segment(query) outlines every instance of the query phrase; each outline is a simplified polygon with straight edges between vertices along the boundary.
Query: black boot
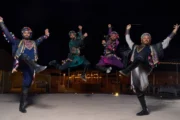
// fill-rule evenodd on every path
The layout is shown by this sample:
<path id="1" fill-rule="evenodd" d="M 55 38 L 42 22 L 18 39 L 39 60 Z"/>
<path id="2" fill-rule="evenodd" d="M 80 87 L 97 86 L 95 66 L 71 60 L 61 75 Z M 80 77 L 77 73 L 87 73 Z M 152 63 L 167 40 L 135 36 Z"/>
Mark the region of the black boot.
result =
<path id="1" fill-rule="evenodd" d="M 104 72 L 106 72 L 108 68 L 104 67 L 105 66 L 96 65 L 96 68 Z"/>
<path id="2" fill-rule="evenodd" d="M 65 64 L 61 65 L 55 60 L 52 61 L 51 62 L 50 60 L 49 65 L 55 67 L 57 69 L 61 70 L 61 71 L 69 68 L 69 67 L 71 63 L 70 61 L 67 61 Z"/>
<path id="3" fill-rule="evenodd" d="M 124 76 L 129 76 L 130 72 L 138 66 L 142 61 L 138 59 L 134 61 L 128 66 L 128 67 L 123 70 L 119 71 L 121 75 L 122 74 Z"/>
<path id="4" fill-rule="evenodd" d="M 147 108 L 145 99 L 144 95 L 140 95 L 142 96 L 138 96 L 138 98 L 142 108 L 142 111 L 136 114 L 138 116 L 149 115 L 149 112 Z"/>
<path id="5" fill-rule="evenodd" d="M 86 71 L 88 70 L 88 66 L 90 65 L 85 65 L 84 68 L 84 70 L 81 76 L 81 79 L 86 82 L 87 81 L 85 77 L 86 77 Z"/>
<path id="6" fill-rule="evenodd" d="M 25 61 L 34 72 L 34 69 L 36 73 L 38 73 L 45 70 L 47 67 L 48 66 L 42 66 L 36 63 L 32 60 L 29 58 L 30 57 L 25 54 L 22 54 L 21 57 L 21 59 Z"/>
<path id="7" fill-rule="evenodd" d="M 55 60 L 53 60 L 49 62 L 49 66 L 52 66 L 56 68 L 57 70 L 59 68 L 60 64 L 57 64 L 59 63 Z"/>
<path id="8" fill-rule="evenodd" d="M 24 90 L 21 96 L 20 101 L 19 111 L 23 113 L 26 113 L 27 112 L 25 107 L 26 107 L 25 103 L 28 95 L 26 94 L 28 94 L 26 90 Z"/>

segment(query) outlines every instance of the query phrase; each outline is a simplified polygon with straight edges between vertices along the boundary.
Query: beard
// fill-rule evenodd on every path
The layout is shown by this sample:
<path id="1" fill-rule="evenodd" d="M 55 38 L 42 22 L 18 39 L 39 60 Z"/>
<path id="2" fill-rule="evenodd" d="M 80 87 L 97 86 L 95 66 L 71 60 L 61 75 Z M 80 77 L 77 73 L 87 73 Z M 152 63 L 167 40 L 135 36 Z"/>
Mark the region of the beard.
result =
<path id="1" fill-rule="evenodd" d="M 23 39 L 28 40 L 30 39 L 30 36 L 23 36 Z"/>

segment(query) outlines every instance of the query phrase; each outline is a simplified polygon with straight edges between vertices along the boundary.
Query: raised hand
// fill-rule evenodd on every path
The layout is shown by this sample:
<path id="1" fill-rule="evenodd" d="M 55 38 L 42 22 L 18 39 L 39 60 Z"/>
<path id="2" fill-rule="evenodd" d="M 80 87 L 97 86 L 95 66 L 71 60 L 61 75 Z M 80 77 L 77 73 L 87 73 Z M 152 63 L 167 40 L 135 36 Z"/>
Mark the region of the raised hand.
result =
<path id="1" fill-rule="evenodd" d="M 45 29 L 45 35 L 48 36 L 50 35 L 49 30 L 50 29 Z"/>
<path id="2" fill-rule="evenodd" d="M 180 25 L 176 24 L 177 25 L 174 25 L 173 33 L 176 33 L 179 28 Z"/>
<path id="3" fill-rule="evenodd" d="M 106 41 L 104 40 L 102 40 L 102 44 L 106 44 Z"/>
<path id="4" fill-rule="evenodd" d="M 82 30 L 82 26 L 80 24 L 78 27 L 79 30 Z"/>
<path id="5" fill-rule="evenodd" d="M 3 19 L 0 15 L 0 22 L 3 22 Z"/>
<path id="6" fill-rule="evenodd" d="M 83 36 L 86 37 L 89 35 L 86 33 L 85 32 Z"/>
<path id="7" fill-rule="evenodd" d="M 111 28 L 113 26 L 110 24 L 108 24 L 108 28 Z"/>
<path id="8" fill-rule="evenodd" d="M 131 24 L 128 24 L 126 28 L 127 30 L 131 29 Z"/>
<path id="9" fill-rule="evenodd" d="M 14 68 L 13 67 L 12 73 L 14 73 L 18 71 Z"/>

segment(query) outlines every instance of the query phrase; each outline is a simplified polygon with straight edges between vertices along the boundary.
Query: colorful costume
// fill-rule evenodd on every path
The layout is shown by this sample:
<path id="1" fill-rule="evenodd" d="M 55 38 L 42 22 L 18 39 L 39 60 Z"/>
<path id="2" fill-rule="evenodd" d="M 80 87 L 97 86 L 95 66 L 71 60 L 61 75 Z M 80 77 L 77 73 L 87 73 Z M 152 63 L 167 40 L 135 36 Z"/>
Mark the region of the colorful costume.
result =
<path id="1" fill-rule="evenodd" d="M 120 71 L 120 74 L 127 76 L 131 71 L 131 83 L 133 91 L 137 94 L 138 100 L 139 100 L 143 110 L 140 112 L 136 114 L 140 116 L 143 115 L 148 115 L 149 113 L 147 109 L 145 98 L 145 92 L 149 84 L 148 80 L 148 76 L 151 72 L 154 67 L 156 67 L 156 66 L 159 61 L 159 59 L 163 57 L 163 50 L 168 47 L 170 41 L 173 37 L 175 35 L 173 32 L 162 42 L 158 43 L 154 45 L 144 44 L 139 45 L 135 45 L 132 41 L 130 37 L 129 31 L 127 28 L 126 35 L 126 42 L 128 43 L 129 47 L 132 51 L 131 61 L 132 63 L 125 69 Z M 151 38 L 150 34 L 149 33 L 145 33 L 141 36 L 141 40 L 144 36 L 148 36 Z"/>
<path id="2" fill-rule="evenodd" d="M 115 66 L 121 69 L 123 68 L 123 63 L 121 62 L 121 58 L 118 57 L 115 53 L 116 50 L 118 45 L 119 45 L 118 37 L 119 39 L 119 37 L 117 32 L 113 31 L 112 32 L 112 28 L 109 28 L 109 33 L 108 35 L 110 36 L 114 34 L 116 35 L 116 39 L 114 40 L 113 40 L 108 37 L 106 41 L 107 42 L 102 45 L 105 47 L 104 51 L 104 55 L 103 57 L 102 55 L 100 60 L 96 66 L 97 68 L 105 72 L 106 70 L 106 73 L 111 73 L 109 72 L 113 69 L 111 67 L 107 68 L 106 66 Z"/>
<path id="3" fill-rule="evenodd" d="M 12 55 L 14 56 L 15 60 L 15 62 L 13 68 L 16 68 L 18 65 L 21 72 L 22 70 L 23 76 L 22 94 L 20 102 L 20 106 L 19 110 L 24 113 L 26 112 L 25 106 L 25 102 L 28 94 L 28 90 L 30 87 L 32 83 L 33 77 L 35 73 L 35 72 L 39 72 L 47 68 L 45 67 L 47 66 L 39 66 L 39 65 L 35 63 L 38 59 L 37 51 L 37 47 L 43 40 L 48 38 L 49 37 L 45 35 L 41 37 L 35 41 L 26 38 L 22 39 L 23 40 L 18 39 L 11 34 L 8 30 L 3 22 L 0 22 L 0 25 L 7 39 L 12 45 Z M 30 37 L 32 36 L 32 32 L 30 28 L 26 27 L 25 26 L 22 30 L 22 36 L 25 31 L 26 31 L 30 32 L 31 36 Z"/>
<path id="4" fill-rule="evenodd" d="M 90 63 L 84 56 L 80 56 L 80 49 L 83 44 L 84 36 L 83 37 L 81 29 L 78 33 L 78 36 L 73 39 L 71 39 L 69 43 L 69 47 L 70 53 L 68 54 L 68 58 L 65 60 L 64 60 L 62 65 L 61 65 L 55 60 L 52 61 L 48 64 L 52 66 L 53 66 L 62 71 L 63 70 L 67 69 L 68 68 L 76 67 L 82 65 L 84 66 L 84 70 L 81 76 L 81 78 L 85 81 L 86 81 L 85 76 L 87 69 L 90 64 Z M 72 34 L 74 34 L 76 37 L 76 35 L 75 31 L 71 31 L 70 30 L 69 35 Z"/>

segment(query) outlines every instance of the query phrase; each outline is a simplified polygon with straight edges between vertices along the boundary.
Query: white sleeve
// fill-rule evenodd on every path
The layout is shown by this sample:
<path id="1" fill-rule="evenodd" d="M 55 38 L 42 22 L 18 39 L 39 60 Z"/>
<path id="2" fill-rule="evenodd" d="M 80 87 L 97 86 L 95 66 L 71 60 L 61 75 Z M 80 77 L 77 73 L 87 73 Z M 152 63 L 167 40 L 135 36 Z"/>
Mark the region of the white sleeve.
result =
<path id="1" fill-rule="evenodd" d="M 162 45 L 163 49 L 165 49 L 169 46 L 170 40 L 173 38 L 168 37 L 167 38 L 163 40 Z"/>
<path id="2" fill-rule="evenodd" d="M 126 37 L 126 41 L 130 49 L 132 50 L 132 48 L 134 44 L 134 43 L 131 39 L 129 34 L 126 34 L 125 39 Z"/>

